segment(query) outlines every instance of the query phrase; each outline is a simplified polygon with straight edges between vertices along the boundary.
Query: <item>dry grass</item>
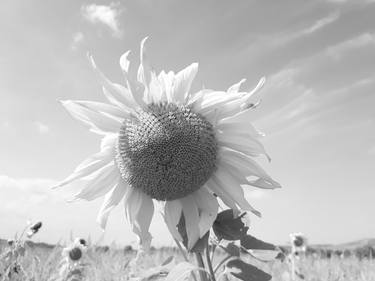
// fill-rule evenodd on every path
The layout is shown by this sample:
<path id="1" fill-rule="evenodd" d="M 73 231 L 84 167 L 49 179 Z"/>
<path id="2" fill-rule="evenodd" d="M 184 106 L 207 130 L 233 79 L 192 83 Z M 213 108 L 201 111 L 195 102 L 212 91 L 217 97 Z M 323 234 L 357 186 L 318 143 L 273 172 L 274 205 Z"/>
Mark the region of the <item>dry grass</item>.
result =
<path id="1" fill-rule="evenodd" d="M 134 259 L 136 253 L 133 251 L 127 251 L 116 249 L 89 249 L 83 260 L 78 272 L 67 278 L 60 278 L 59 274 L 62 264 L 61 247 L 57 247 L 52 249 L 37 248 L 27 248 L 25 255 L 20 261 L 24 273 L 14 274 L 11 280 L 31 280 L 36 281 L 69 280 L 79 280 L 106 281 L 129 280 L 129 262 Z M 300 262 L 300 272 L 305 276 L 304 280 L 319 281 L 375 281 L 375 259 L 366 259 L 360 260 L 355 257 L 342 258 L 336 257 L 329 259 L 324 259 L 308 257 Z M 139 274 L 159 265 L 170 256 L 174 256 L 176 264 L 184 259 L 176 249 L 167 249 L 155 250 L 143 258 L 137 269 Z M 277 261 L 265 263 L 254 261 L 257 266 L 272 274 L 273 280 L 278 281 L 290 280 L 289 266 L 287 262 Z M 215 257 L 215 264 L 225 256 L 219 252 Z M 3 273 L 0 280 L 10 280 Z M 5 252 L 4 246 L 0 251 Z M 195 260 L 190 256 L 192 262 Z M 0 264 L 4 265 L 4 260 Z"/>

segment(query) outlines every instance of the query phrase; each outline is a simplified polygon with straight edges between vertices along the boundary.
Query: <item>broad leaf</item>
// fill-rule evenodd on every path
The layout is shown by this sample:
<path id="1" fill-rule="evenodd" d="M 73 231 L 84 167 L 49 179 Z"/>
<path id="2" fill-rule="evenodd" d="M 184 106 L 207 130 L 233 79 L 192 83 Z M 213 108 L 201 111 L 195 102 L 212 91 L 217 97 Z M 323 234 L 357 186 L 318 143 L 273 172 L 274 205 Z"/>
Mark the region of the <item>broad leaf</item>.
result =
<path id="1" fill-rule="evenodd" d="M 181 281 L 185 280 L 191 275 L 193 271 L 203 270 L 205 269 L 196 266 L 187 262 L 181 262 L 172 269 L 166 278 L 165 281 Z"/>
<path id="2" fill-rule="evenodd" d="M 247 234 L 240 239 L 241 246 L 245 248 L 245 249 L 249 249 L 268 250 L 275 250 L 277 249 L 275 245 L 268 243 L 258 239 L 251 235 Z"/>
<path id="3" fill-rule="evenodd" d="M 242 237 L 240 241 L 242 249 L 246 249 L 247 254 L 248 253 L 257 259 L 263 261 L 269 261 L 273 260 L 277 257 L 280 252 L 280 251 L 275 245 L 265 242 L 254 237 L 248 234 L 246 234 L 246 235 Z"/>
<path id="4" fill-rule="evenodd" d="M 240 216 L 236 217 L 235 216 L 232 209 L 228 209 L 219 213 L 213 225 L 213 229 L 215 234 L 219 240 L 223 239 L 232 241 L 241 239 L 244 235 L 245 236 L 249 228 L 246 226 L 242 220 L 242 218 L 246 213 L 241 214 Z"/>
<path id="5" fill-rule="evenodd" d="M 234 242 L 230 242 L 225 245 L 220 245 L 220 246 L 225 252 L 234 257 L 239 257 L 240 255 L 240 249 L 236 244 L 235 246 Z"/>
<path id="6" fill-rule="evenodd" d="M 229 272 L 234 276 L 242 280 L 247 281 L 266 281 L 271 280 L 272 276 L 250 264 L 248 264 L 243 261 L 239 259 L 235 259 L 227 262 L 226 267 L 228 272 Z"/>

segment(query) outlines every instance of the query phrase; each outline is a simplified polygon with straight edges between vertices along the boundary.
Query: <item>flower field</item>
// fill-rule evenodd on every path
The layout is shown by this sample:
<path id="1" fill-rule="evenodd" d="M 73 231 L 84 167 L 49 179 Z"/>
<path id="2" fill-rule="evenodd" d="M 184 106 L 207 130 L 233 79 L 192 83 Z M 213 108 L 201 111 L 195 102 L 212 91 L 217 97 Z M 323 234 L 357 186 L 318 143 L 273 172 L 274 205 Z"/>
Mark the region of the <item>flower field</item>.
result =
<path id="1" fill-rule="evenodd" d="M 89 246 L 81 260 L 74 268 L 74 270 L 66 271 L 63 252 L 64 247 L 33 243 L 26 243 L 24 256 L 19 261 L 19 265 L 5 275 L 4 270 L 6 264 L 3 258 L 0 263 L 1 273 L 1 280 L 32 280 L 37 281 L 70 280 L 116 281 L 125 280 L 165 280 L 168 274 L 179 263 L 185 260 L 177 248 L 164 247 L 159 249 L 152 248 L 149 254 L 142 257 L 137 266 L 136 272 L 131 270 L 131 263 L 136 256 L 136 252 L 129 247 L 120 248 L 115 246 Z M 375 280 L 375 260 L 370 257 L 361 258 L 356 255 L 342 256 L 333 255 L 329 258 L 313 254 L 299 260 L 299 271 L 301 275 L 296 277 L 296 280 L 327 281 L 370 281 Z M 240 254 L 244 260 L 250 261 L 258 267 L 272 275 L 272 280 L 278 281 L 291 280 L 290 268 L 287 257 L 284 261 L 278 259 L 271 262 L 261 262 L 244 253 Z M 217 251 L 213 260 L 214 266 L 227 255 L 222 251 Z M 7 250 L 8 246 L 4 240 L 0 249 L 1 257 Z M 190 255 L 189 260 L 194 264 L 194 256 Z M 239 280 L 234 277 L 229 277 L 230 280 Z"/>

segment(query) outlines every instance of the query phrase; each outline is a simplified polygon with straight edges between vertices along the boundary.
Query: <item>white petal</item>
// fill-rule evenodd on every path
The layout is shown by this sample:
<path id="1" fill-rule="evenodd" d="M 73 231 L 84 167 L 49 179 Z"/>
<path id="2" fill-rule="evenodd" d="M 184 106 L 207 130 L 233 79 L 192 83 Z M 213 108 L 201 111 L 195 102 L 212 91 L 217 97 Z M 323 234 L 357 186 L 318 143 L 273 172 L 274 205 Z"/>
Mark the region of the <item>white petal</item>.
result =
<path id="1" fill-rule="evenodd" d="M 149 231 L 150 224 L 153 216 L 154 210 L 154 205 L 152 199 L 147 195 L 141 191 L 135 188 L 129 188 L 124 200 L 126 216 L 131 226 L 134 233 L 138 235 L 140 242 L 141 246 L 147 248 L 149 247 L 152 237 Z"/>
<path id="2" fill-rule="evenodd" d="M 228 147 L 234 150 L 236 150 L 251 156 L 255 156 L 264 155 L 270 160 L 270 158 L 261 142 L 255 138 L 249 136 L 238 134 L 227 134 L 223 132 L 217 132 L 216 137 L 217 135 L 218 142 L 220 146 Z"/>
<path id="3" fill-rule="evenodd" d="M 198 190 L 192 194 L 193 197 L 199 210 L 199 223 L 200 237 L 203 237 L 212 226 L 216 218 L 218 211 L 218 202 L 216 198 L 204 187 L 203 187 Z"/>
<path id="4" fill-rule="evenodd" d="M 91 101 L 77 101 L 77 100 L 74 102 L 89 109 L 93 111 L 100 112 L 110 116 L 111 118 L 119 120 L 119 122 L 121 122 L 130 115 L 129 111 L 127 111 L 116 106 L 104 103 Z"/>
<path id="5" fill-rule="evenodd" d="M 130 61 L 129 63 L 128 57 L 130 53 L 130 51 L 128 51 L 124 53 L 120 58 L 120 66 L 123 71 L 123 72 L 128 73 L 129 69 Z"/>
<path id="6" fill-rule="evenodd" d="M 113 104 L 125 109 L 134 108 L 136 104 L 129 90 L 123 86 L 119 84 L 114 83 L 107 78 L 100 70 L 97 66 L 92 56 L 88 55 L 89 60 L 102 85 L 107 91 L 103 91 L 107 99 Z"/>
<path id="7" fill-rule="evenodd" d="M 205 187 L 210 191 L 220 198 L 225 205 L 234 210 L 239 210 L 235 200 L 228 194 L 222 190 L 222 188 L 217 185 L 215 181 L 211 178 L 206 182 Z"/>
<path id="8" fill-rule="evenodd" d="M 75 199 L 93 200 L 105 194 L 113 188 L 118 181 L 120 177 L 119 172 L 113 161 L 95 172 L 81 179 L 84 187 L 81 191 L 74 196 Z"/>
<path id="9" fill-rule="evenodd" d="M 185 224 L 188 240 L 188 248 L 189 250 L 193 248 L 193 247 L 199 239 L 200 238 L 199 221 L 199 217 L 198 208 L 193 197 L 190 195 L 187 196 L 180 199 L 180 200 L 182 204 L 182 211 L 184 215 L 185 220 Z"/>
<path id="10" fill-rule="evenodd" d="M 106 165 L 113 161 L 113 153 L 114 149 L 112 148 L 107 148 L 99 152 L 84 160 L 74 171 L 74 172 L 61 182 L 55 186 L 54 187 L 54 188 L 61 187 L 70 183 L 76 180 L 86 176 L 102 168 Z"/>
<path id="11" fill-rule="evenodd" d="M 223 147 L 222 147 L 220 151 L 221 159 L 225 162 L 229 164 L 230 166 L 235 167 L 245 174 L 243 175 L 246 176 L 256 176 L 262 178 L 269 179 L 270 181 L 271 177 L 262 169 L 262 167 L 258 164 L 252 159 L 244 154 L 240 152 L 236 151 Z"/>
<path id="12" fill-rule="evenodd" d="M 239 92 L 241 86 L 246 80 L 247 79 L 242 79 L 237 83 L 228 88 L 227 92 L 230 93 L 235 93 Z"/>
<path id="13" fill-rule="evenodd" d="M 107 223 L 108 217 L 113 208 L 119 204 L 119 203 L 123 198 L 128 188 L 127 184 L 122 180 L 120 179 L 119 181 L 112 190 L 111 192 L 106 195 L 103 203 L 99 212 L 97 219 L 97 221 L 103 229 L 105 228 Z"/>
<path id="14" fill-rule="evenodd" d="M 147 88 L 148 88 L 151 80 L 151 69 L 149 65 L 146 57 L 145 44 L 148 38 L 149 37 L 145 37 L 141 42 L 140 49 L 140 66 L 139 66 L 137 78 L 139 82 L 140 82 Z"/>
<path id="15" fill-rule="evenodd" d="M 222 190 L 222 192 L 227 194 L 227 195 L 232 197 L 241 208 L 243 210 L 247 210 L 252 212 L 258 216 L 260 216 L 260 213 L 252 207 L 246 199 L 245 200 L 244 192 L 240 184 L 239 180 L 235 178 L 228 172 L 223 167 L 219 167 L 216 173 L 212 177 L 217 186 Z"/>
<path id="16" fill-rule="evenodd" d="M 177 103 L 185 104 L 187 96 L 190 90 L 191 85 L 197 73 L 198 69 L 198 63 L 194 63 L 177 73 L 174 80 L 172 91 L 172 95 L 175 101 L 179 102 Z"/>
<path id="17" fill-rule="evenodd" d="M 250 92 L 247 94 L 243 104 L 241 106 L 241 110 L 246 110 L 244 109 L 248 108 L 250 102 L 250 98 L 263 87 L 266 81 L 266 78 L 264 77 L 262 77 L 255 88 Z"/>
<path id="18" fill-rule="evenodd" d="M 71 100 L 61 101 L 63 105 L 73 117 L 77 119 L 90 126 L 92 130 L 96 132 L 101 134 L 110 133 L 114 133 L 118 132 L 118 131 L 121 126 L 121 122 L 118 120 L 113 118 L 108 115 L 98 112 L 92 110 Z"/>
<path id="19" fill-rule="evenodd" d="M 273 180 L 269 181 L 261 178 L 256 180 L 250 181 L 249 180 L 249 185 L 251 185 L 260 188 L 266 189 L 270 189 L 281 188 L 281 184 Z"/>
<path id="20" fill-rule="evenodd" d="M 170 201 L 166 201 L 165 204 L 164 215 L 164 219 L 169 230 L 174 238 L 182 242 L 182 238 L 178 231 L 177 226 L 179 222 L 181 217 L 182 207 L 180 200 L 174 200 Z"/>
<path id="21" fill-rule="evenodd" d="M 264 134 L 256 129 L 250 122 L 252 118 L 253 110 L 249 109 L 227 118 L 219 120 L 218 123 L 217 127 L 221 130 L 227 132 L 226 130 L 228 130 L 232 129 L 232 131 L 242 132 L 246 132 L 253 136 L 254 137 L 262 137 L 265 135 Z"/>

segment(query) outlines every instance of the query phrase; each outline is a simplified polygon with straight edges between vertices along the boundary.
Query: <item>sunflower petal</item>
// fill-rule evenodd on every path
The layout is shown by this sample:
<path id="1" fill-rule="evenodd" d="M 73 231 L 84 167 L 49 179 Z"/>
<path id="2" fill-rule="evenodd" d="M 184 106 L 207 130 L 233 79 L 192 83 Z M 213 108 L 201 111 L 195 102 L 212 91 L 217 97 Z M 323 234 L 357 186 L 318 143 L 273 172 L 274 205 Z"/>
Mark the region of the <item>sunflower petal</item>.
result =
<path id="1" fill-rule="evenodd" d="M 179 102 L 177 103 L 185 104 L 191 85 L 197 73 L 198 69 L 198 63 L 194 63 L 177 73 L 175 76 L 172 88 L 172 94 L 174 101 Z"/>
<path id="2" fill-rule="evenodd" d="M 115 166 L 114 161 L 113 161 L 102 168 L 91 174 L 81 179 L 84 186 L 80 192 L 74 195 L 74 199 L 78 199 L 93 200 L 105 194 L 113 188 L 118 181 L 120 177 L 118 170 Z"/>
<path id="3" fill-rule="evenodd" d="M 141 247 L 147 249 L 149 248 L 152 237 L 149 231 L 150 224 L 153 216 L 154 210 L 154 205 L 152 199 L 147 195 L 141 191 L 134 188 L 129 188 L 127 193 L 126 193 L 124 202 L 125 206 L 125 210 L 126 216 L 131 226 L 134 233 L 138 235 L 140 241 Z"/>
<path id="4" fill-rule="evenodd" d="M 192 195 L 199 210 L 199 224 L 200 238 L 202 238 L 212 226 L 216 218 L 218 211 L 218 200 L 205 188 L 203 187 L 198 190 L 192 194 Z"/>
<path id="5" fill-rule="evenodd" d="M 119 60 L 120 66 L 123 72 L 127 73 L 129 72 L 130 60 L 129 62 L 128 57 L 131 51 L 130 50 L 126 52 L 120 57 L 120 62 Z"/>
<path id="6" fill-rule="evenodd" d="M 126 109 L 133 108 L 136 104 L 129 90 L 120 84 L 114 83 L 105 76 L 100 70 L 97 66 L 92 56 L 88 54 L 88 57 L 92 67 L 94 70 L 102 85 L 107 91 L 103 91 L 106 97 L 109 101 L 115 105 Z"/>
<path id="7" fill-rule="evenodd" d="M 120 108 L 116 106 L 104 103 L 91 101 L 87 101 L 75 100 L 75 104 L 76 103 L 89 109 L 98 112 L 103 113 L 110 116 L 111 118 L 119 120 L 121 123 L 124 118 L 125 118 L 129 116 L 129 111 Z"/>
<path id="8" fill-rule="evenodd" d="M 56 188 L 64 186 L 76 180 L 84 177 L 102 168 L 106 165 L 113 161 L 113 154 L 111 150 L 112 149 L 106 149 L 101 151 L 84 160 L 74 171 L 74 172 L 61 182 L 59 183 L 55 186 L 52 188 Z"/>
<path id="9" fill-rule="evenodd" d="M 171 201 L 166 201 L 165 205 L 164 214 L 164 219 L 169 230 L 174 238 L 182 242 L 182 238 L 180 234 L 177 229 L 177 225 L 179 222 L 181 217 L 182 207 L 180 200 L 173 200 Z"/>
<path id="10" fill-rule="evenodd" d="M 81 121 L 85 124 L 90 126 L 92 130 L 96 132 L 101 134 L 112 133 L 116 133 L 119 129 L 122 123 L 118 120 L 100 112 L 97 112 L 71 100 L 67 100 L 65 101 L 61 101 L 62 104 L 73 117 Z"/>
<path id="11" fill-rule="evenodd" d="M 242 210 L 247 210 L 252 212 L 258 216 L 260 216 L 260 212 L 253 208 L 245 198 L 243 188 L 242 190 L 241 183 L 222 167 L 219 167 L 218 171 L 213 175 L 213 179 L 217 186 L 221 189 L 224 194 L 226 194 L 234 199 L 236 203 L 240 206 Z"/>
<path id="12" fill-rule="evenodd" d="M 193 247 L 199 239 L 200 238 L 199 221 L 199 217 L 198 208 L 193 197 L 190 195 L 187 196 L 180 199 L 180 200 L 182 204 L 182 211 L 184 215 L 186 231 L 188 239 L 188 248 L 189 250 L 193 248 Z"/>
<path id="13" fill-rule="evenodd" d="M 128 188 L 124 181 L 120 180 L 119 181 L 112 190 L 111 192 L 106 195 L 104 201 L 98 214 L 97 221 L 100 225 L 102 229 L 105 229 L 107 223 L 108 217 L 113 208 L 119 204 L 119 203 L 123 198 Z"/>
<path id="14" fill-rule="evenodd" d="M 266 185 L 270 188 L 277 188 L 282 187 L 278 183 L 271 178 L 264 170 L 263 168 L 252 159 L 244 154 L 224 147 L 222 147 L 221 151 L 221 155 L 223 162 L 224 162 L 231 166 L 231 168 L 236 169 L 240 171 L 240 173 L 244 175 L 244 177 L 248 177 L 255 176 L 259 178 L 267 181 L 271 185 Z M 266 188 L 264 184 L 260 182 L 257 182 L 258 185 L 264 185 L 263 189 Z M 256 184 L 255 180 L 253 183 Z"/>
<path id="15" fill-rule="evenodd" d="M 219 145 L 233 149 L 241 152 L 247 155 L 254 156 L 265 155 L 270 161 L 270 158 L 261 142 L 255 138 L 250 137 L 245 135 L 237 134 L 232 134 L 232 135 L 222 132 L 218 132 L 217 135 Z"/>
<path id="16" fill-rule="evenodd" d="M 221 187 L 218 186 L 213 179 L 209 179 L 206 183 L 205 186 L 206 188 L 220 198 L 225 205 L 234 210 L 239 211 L 239 209 L 234 199 L 229 195 L 222 190 Z"/>
<path id="17" fill-rule="evenodd" d="M 230 93 L 238 93 L 242 84 L 247 81 L 245 80 L 247 79 L 242 79 L 237 83 L 228 88 L 227 92 Z"/>

